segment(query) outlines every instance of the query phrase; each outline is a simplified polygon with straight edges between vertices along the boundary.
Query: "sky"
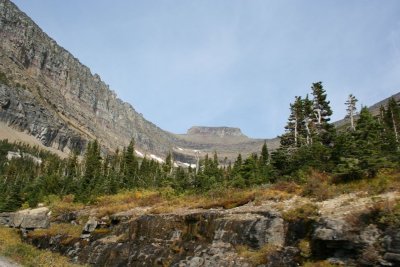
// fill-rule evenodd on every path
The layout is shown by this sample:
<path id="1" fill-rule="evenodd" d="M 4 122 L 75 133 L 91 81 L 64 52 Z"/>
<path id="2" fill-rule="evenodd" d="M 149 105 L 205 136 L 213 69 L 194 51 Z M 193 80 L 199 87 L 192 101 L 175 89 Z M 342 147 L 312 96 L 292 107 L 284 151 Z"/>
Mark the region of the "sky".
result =
<path id="1" fill-rule="evenodd" d="M 400 0 L 337 0 L 333 1 L 301 0 L 136 0 L 45 0 L 37 1 L 13 0 L 15 4 L 30 17 L 51 37 L 102 78 L 121 99 L 129 103 L 146 118 L 163 129 L 175 133 L 184 133 L 193 125 L 239 127 L 246 136 L 257 138 L 271 138 L 283 133 L 289 113 L 289 105 L 296 96 L 304 96 L 311 91 L 312 82 L 322 81 L 333 110 L 332 121 L 343 118 L 346 112 L 344 103 L 351 92 L 357 97 L 359 105 L 371 105 L 400 91 Z"/>

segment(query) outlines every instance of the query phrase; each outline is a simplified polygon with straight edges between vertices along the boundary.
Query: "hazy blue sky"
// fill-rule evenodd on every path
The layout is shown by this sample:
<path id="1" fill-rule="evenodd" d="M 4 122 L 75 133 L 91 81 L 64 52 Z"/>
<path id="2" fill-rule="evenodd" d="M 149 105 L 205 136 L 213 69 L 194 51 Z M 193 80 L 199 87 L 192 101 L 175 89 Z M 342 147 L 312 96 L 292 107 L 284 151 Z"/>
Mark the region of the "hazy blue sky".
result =
<path id="1" fill-rule="evenodd" d="M 323 81 L 334 111 L 333 119 L 341 119 L 345 114 L 344 103 L 349 93 L 355 94 L 360 104 L 369 105 L 400 91 L 400 0 L 337 0 L 333 1 L 309 0 L 275 1 L 261 0 L 144 0 L 140 1 L 78 0 L 45 0 L 37 1 L 13 0 L 26 13 L 48 34 L 104 80 L 125 101 L 130 103 L 149 120 L 166 130 L 177 133 L 183 133 L 192 125 L 240 127 L 245 134 L 252 137 L 272 137 L 282 133 L 289 112 L 288 108 L 295 96 L 308 94 L 312 82 Z"/>

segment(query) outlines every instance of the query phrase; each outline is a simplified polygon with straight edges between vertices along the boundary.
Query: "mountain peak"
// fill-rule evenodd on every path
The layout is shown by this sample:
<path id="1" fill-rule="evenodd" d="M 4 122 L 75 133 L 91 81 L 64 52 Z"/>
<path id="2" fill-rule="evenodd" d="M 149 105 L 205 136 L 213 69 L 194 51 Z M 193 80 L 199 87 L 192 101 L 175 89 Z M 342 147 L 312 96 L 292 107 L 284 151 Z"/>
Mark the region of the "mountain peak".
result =
<path id="1" fill-rule="evenodd" d="M 187 131 L 187 135 L 197 135 L 208 136 L 227 137 L 236 137 L 241 136 L 239 137 L 244 137 L 246 136 L 242 133 L 240 128 L 228 127 L 223 126 L 219 127 L 196 126 L 195 126 L 193 126 Z"/>

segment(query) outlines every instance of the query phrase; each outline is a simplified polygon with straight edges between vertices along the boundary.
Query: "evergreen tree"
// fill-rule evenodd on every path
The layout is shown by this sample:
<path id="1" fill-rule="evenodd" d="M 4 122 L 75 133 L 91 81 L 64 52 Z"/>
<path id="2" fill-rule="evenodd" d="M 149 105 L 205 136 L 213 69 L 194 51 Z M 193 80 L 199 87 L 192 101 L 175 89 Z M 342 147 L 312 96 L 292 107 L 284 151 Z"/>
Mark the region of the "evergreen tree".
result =
<path id="1" fill-rule="evenodd" d="M 327 96 L 327 95 L 325 90 L 322 85 L 322 82 L 315 82 L 317 83 L 313 83 L 311 89 L 312 89 L 313 101 L 313 105 L 314 117 L 315 115 L 314 121 L 317 126 L 317 130 L 320 131 L 325 128 L 326 124 L 330 121 L 330 116 L 332 115 L 332 111 L 330 107 L 330 102 L 326 100 Z"/>
<path id="2" fill-rule="evenodd" d="M 356 148 L 355 155 L 360 162 L 360 168 L 366 171 L 369 176 L 374 176 L 379 168 L 383 166 L 386 162 L 386 160 L 383 156 L 381 147 L 382 143 L 382 128 L 378 121 L 372 115 L 366 107 L 363 107 L 360 112 L 359 118 L 357 122 L 356 129 L 355 133 L 354 133 L 356 141 Z"/>
<path id="3" fill-rule="evenodd" d="M 82 179 L 81 188 L 80 199 L 84 201 L 88 200 L 94 192 L 96 186 L 100 179 L 101 169 L 102 166 L 100 152 L 100 147 L 97 140 L 89 142 L 87 148 L 85 156 L 85 169 L 84 174 Z"/>
<path id="4" fill-rule="evenodd" d="M 304 119 L 303 108 L 303 102 L 301 98 L 302 97 L 296 96 L 295 98 L 295 102 L 292 104 L 290 104 L 290 114 L 289 116 L 287 125 L 285 127 L 286 132 L 283 141 L 283 145 L 287 147 L 291 147 L 294 148 L 299 146 L 300 144 L 300 140 L 299 135 L 302 129 L 302 123 Z"/>
<path id="5" fill-rule="evenodd" d="M 123 186 L 127 188 L 132 188 L 136 187 L 138 182 L 137 179 L 137 173 L 139 168 L 139 164 L 137 159 L 135 155 L 135 141 L 132 139 L 124 152 L 123 157 Z"/>
<path id="6" fill-rule="evenodd" d="M 265 140 L 261 150 L 260 162 L 261 166 L 267 166 L 269 162 L 269 155 L 267 145 Z"/>
<path id="7" fill-rule="evenodd" d="M 306 145 L 312 145 L 313 141 L 313 130 L 314 128 L 312 123 L 313 121 L 313 101 L 310 100 L 308 94 L 307 94 L 305 99 L 303 101 L 303 119 L 304 131 L 303 136 L 307 137 L 306 138 Z"/>
<path id="8" fill-rule="evenodd" d="M 384 120 L 386 124 L 386 125 L 393 133 L 396 143 L 399 143 L 399 139 L 400 121 L 400 108 L 398 104 L 394 98 L 390 98 L 388 102 L 387 109 L 384 115 Z"/>
<path id="9" fill-rule="evenodd" d="M 332 141 L 334 134 L 335 128 L 329 123 L 332 112 L 330 105 L 330 101 L 327 100 L 327 95 L 325 90 L 322 85 L 322 82 L 316 82 L 318 83 L 313 83 L 311 88 L 313 97 L 313 110 L 314 116 L 313 123 L 315 127 L 315 131 L 318 138 L 324 145 L 330 145 Z"/>
<path id="10" fill-rule="evenodd" d="M 354 115 L 355 117 L 356 111 L 356 105 L 357 101 L 358 101 L 354 95 L 350 94 L 347 101 L 345 103 L 347 107 L 346 109 L 347 113 L 347 116 L 350 120 L 350 130 L 353 131 L 355 130 Z"/>

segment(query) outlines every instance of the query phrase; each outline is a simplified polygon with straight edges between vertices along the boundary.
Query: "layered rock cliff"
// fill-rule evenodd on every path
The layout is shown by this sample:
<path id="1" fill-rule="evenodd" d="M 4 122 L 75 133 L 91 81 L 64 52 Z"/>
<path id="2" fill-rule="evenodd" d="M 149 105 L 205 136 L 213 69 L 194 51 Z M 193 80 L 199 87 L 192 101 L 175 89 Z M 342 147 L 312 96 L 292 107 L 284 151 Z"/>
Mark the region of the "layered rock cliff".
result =
<path id="1" fill-rule="evenodd" d="M 382 219 L 376 219 L 376 205 L 389 205 L 397 202 L 400 194 L 393 192 L 370 197 L 360 192 L 356 194 L 349 194 L 321 202 L 299 197 L 294 197 L 286 200 L 278 199 L 257 203 L 251 202 L 239 207 L 228 209 L 178 209 L 169 213 L 152 213 L 151 207 L 139 207 L 100 218 L 90 217 L 86 224 L 81 224 L 82 233 L 80 237 L 52 230 L 36 233 L 36 230 L 25 235 L 26 240 L 37 247 L 59 252 L 68 256 L 74 261 L 97 266 L 255 266 L 285 267 L 300 266 L 307 262 L 325 261 L 325 265 L 306 265 L 310 266 L 331 266 L 330 264 L 342 266 L 398 266 L 400 262 L 400 240 L 398 224 L 382 225 Z M 85 217 L 85 210 L 80 213 L 65 213 L 52 220 L 52 224 L 66 223 L 76 225 L 79 216 Z"/>
<path id="2" fill-rule="evenodd" d="M 106 148 L 111 149 L 126 145 L 133 137 L 141 149 L 162 154 L 171 148 L 174 136 L 162 130 L 145 119 L 128 104 L 118 99 L 115 93 L 96 75 L 48 36 L 27 16 L 8 0 L 0 0 L 0 73 L 5 74 L 1 91 L 3 97 L 0 118 L 8 124 L 37 137 L 45 144 L 63 150 L 67 148 L 81 148 L 88 139 L 97 138 Z"/>
<path id="3" fill-rule="evenodd" d="M 176 158 L 186 162 L 195 162 L 194 150 L 200 150 L 203 154 L 218 151 L 232 160 L 238 153 L 249 154 L 259 150 L 264 140 L 255 140 L 245 137 L 238 128 L 195 127 L 189 130 L 190 136 L 175 135 L 165 131 L 148 121 L 129 104 L 121 100 L 97 74 L 92 74 L 89 68 L 80 63 L 73 55 L 59 45 L 45 33 L 26 15 L 8 0 L 0 0 L 0 92 L 1 96 L 0 119 L 9 126 L 34 136 L 45 145 L 67 152 L 73 149 L 82 150 L 89 139 L 98 139 L 104 148 L 111 150 L 127 145 L 131 139 L 135 139 L 138 148 L 141 152 L 163 156 L 172 150 Z M 192 138 L 199 135 L 207 135 L 206 139 Z M 274 139 L 270 147 L 274 148 L 277 144 Z"/>

